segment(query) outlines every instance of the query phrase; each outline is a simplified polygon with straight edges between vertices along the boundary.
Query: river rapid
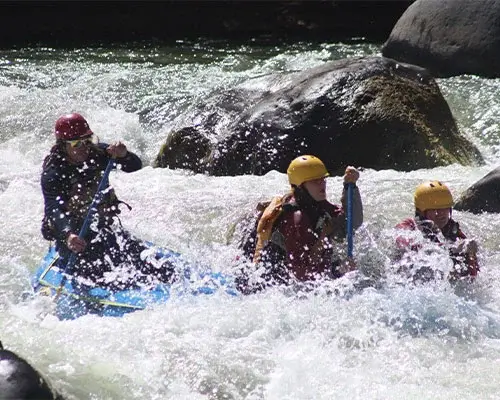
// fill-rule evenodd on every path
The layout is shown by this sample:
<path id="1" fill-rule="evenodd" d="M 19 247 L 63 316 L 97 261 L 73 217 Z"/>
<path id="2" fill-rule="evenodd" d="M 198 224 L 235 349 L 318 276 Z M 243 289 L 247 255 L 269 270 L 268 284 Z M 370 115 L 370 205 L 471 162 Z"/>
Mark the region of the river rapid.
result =
<path id="1" fill-rule="evenodd" d="M 421 286 L 389 284 L 356 291 L 349 276 L 305 295 L 275 289 L 247 297 L 234 297 L 221 293 L 212 296 L 179 299 L 119 318 L 83 317 L 73 321 L 60 321 L 51 314 L 51 303 L 47 298 L 23 299 L 23 293 L 30 292 L 30 278 L 49 246 L 39 233 L 44 205 L 39 182 L 42 162 L 53 142 L 53 125 L 59 115 L 73 111 L 82 113 L 103 142 L 122 140 L 143 159 L 144 169 L 134 173 L 113 172 L 110 179 L 119 197 L 133 207 L 121 213 L 122 224 L 135 235 L 184 254 L 189 259 L 211 265 L 214 270 L 228 272 L 238 250 L 230 239 L 232 225 L 259 202 L 288 190 L 286 175 L 273 171 L 263 176 L 212 177 L 181 170 L 157 169 L 150 167 L 168 131 L 197 121 L 193 106 L 214 93 L 242 84 L 259 86 L 258 78 L 268 73 L 298 71 L 335 59 L 361 55 L 379 55 L 380 45 L 362 43 L 298 43 L 268 44 L 259 40 L 241 44 L 202 40 L 194 42 L 179 41 L 169 46 L 149 44 L 71 49 L 31 48 L 0 51 L 0 339 L 5 347 L 28 359 L 67 399 L 232 399 L 237 400 L 372 399 L 495 399 L 500 386 L 500 258 L 499 215 L 453 212 L 466 234 L 479 241 L 481 272 L 472 291 L 451 288 L 446 281 Z M 423 180 L 438 179 L 448 183 L 455 197 L 499 164 L 500 81 L 463 76 L 437 80 L 462 132 L 479 147 L 487 163 L 478 167 L 452 166 L 408 172 L 362 169 L 359 184 L 365 208 L 365 223 L 356 235 L 354 252 L 363 273 L 371 276 L 387 269 L 396 222 L 413 215 L 413 190 Z M 329 177 L 327 197 L 337 204 L 341 193 L 341 177 Z M 446 255 L 434 253 L 428 259 L 436 266 L 446 265 Z"/>

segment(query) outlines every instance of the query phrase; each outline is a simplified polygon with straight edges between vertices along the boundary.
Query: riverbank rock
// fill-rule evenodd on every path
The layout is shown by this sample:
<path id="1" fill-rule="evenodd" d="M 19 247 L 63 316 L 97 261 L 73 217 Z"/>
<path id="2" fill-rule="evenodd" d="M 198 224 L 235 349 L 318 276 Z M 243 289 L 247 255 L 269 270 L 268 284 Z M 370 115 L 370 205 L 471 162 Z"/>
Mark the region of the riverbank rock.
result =
<path id="1" fill-rule="evenodd" d="M 482 158 L 477 148 L 459 133 L 451 112 L 434 79 L 425 69 L 381 57 L 344 59 L 332 62 L 285 77 L 281 75 L 268 77 L 267 87 L 279 89 L 266 91 L 259 97 L 253 93 L 247 97 L 251 102 L 242 106 L 242 95 L 229 97 L 220 95 L 224 100 L 223 107 L 217 108 L 217 117 L 204 110 L 198 115 L 207 115 L 196 126 L 196 131 L 207 137 L 203 145 L 203 151 L 183 157 L 185 168 L 216 175 L 264 174 L 271 170 L 285 171 L 291 160 L 301 154 L 313 154 L 322 159 L 332 174 L 342 174 L 347 165 L 377 169 L 393 169 L 404 171 L 441 166 L 456 163 L 465 165 L 482 163 Z M 154 166 L 174 168 L 178 165 L 166 161 L 185 151 L 175 145 L 163 146 Z M 197 144 L 186 145 L 189 135 L 184 135 L 184 148 L 194 148 Z M 234 114 L 223 117 L 224 110 L 239 110 Z M 230 98 L 239 99 L 239 104 L 230 105 Z M 200 157 L 208 147 L 210 150 Z M 200 143 L 200 136 L 194 139 Z M 170 136 L 179 134 L 173 131 Z"/>
<path id="2" fill-rule="evenodd" d="M 485 212 L 496 213 L 500 213 L 500 167 L 493 170 L 471 186 L 463 193 L 455 204 L 454 209 L 471 212 L 475 214 L 479 214 Z"/>
<path id="3" fill-rule="evenodd" d="M 500 4 L 500 0 L 416 0 L 403 14 L 394 27 L 382 50 L 384 56 L 425 67 L 436 77 L 447 77 L 464 74 L 470 74 L 493 78 L 500 77 Z"/>

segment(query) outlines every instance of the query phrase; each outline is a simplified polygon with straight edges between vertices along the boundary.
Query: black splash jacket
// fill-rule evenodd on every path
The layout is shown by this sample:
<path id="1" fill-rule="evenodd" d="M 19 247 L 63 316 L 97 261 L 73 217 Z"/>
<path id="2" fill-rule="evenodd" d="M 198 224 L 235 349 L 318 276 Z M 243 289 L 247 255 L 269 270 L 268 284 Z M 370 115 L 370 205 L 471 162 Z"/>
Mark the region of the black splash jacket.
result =
<path id="1" fill-rule="evenodd" d="M 59 146 L 55 145 L 45 160 L 41 177 L 41 184 L 44 201 L 44 222 L 48 223 L 52 234 L 58 245 L 65 244 L 65 239 L 70 232 L 78 233 L 82 225 L 110 157 L 106 150 L 108 144 L 101 143 L 91 148 L 87 161 L 80 165 L 73 165 L 68 162 L 64 153 Z M 116 159 L 115 169 L 118 164 L 124 172 L 133 172 L 142 168 L 142 162 L 138 156 L 129 151 L 125 157 Z M 111 207 L 118 213 L 118 201 L 113 191 L 108 185 L 103 190 L 104 194 L 100 206 L 101 212 L 105 206 Z"/>

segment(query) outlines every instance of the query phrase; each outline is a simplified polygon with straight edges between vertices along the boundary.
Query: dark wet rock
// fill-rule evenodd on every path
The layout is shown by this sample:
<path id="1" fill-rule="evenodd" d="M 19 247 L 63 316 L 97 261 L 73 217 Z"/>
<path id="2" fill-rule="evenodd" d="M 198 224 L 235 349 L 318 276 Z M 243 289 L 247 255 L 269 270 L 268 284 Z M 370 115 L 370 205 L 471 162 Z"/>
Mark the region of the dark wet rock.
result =
<path id="1" fill-rule="evenodd" d="M 481 163 L 482 158 L 477 148 L 459 133 L 451 112 L 434 79 L 425 69 L 380 57 L 340 59 L 287 77 L 272 76 L 267 87 L 279 86 L 278 90 L 262 92 L 260 99 L 254 95 L 246 109 L 240 105 L 230 118 L 216 117 L 216 123 L 205 117 L 195 128 L 210 139 L 210 151 L 203 156 L 204 171 L 214 175 L 264 174 L 271 170 L 285 172 L 289 162 L 299 154 L 314 154 L 322 159 L 332 174 L 341 174 L 347 165 L 378 169 L 393 169 L 404 171 L 441 166 L 457 163 L 465 165 Z M 199 172 L 199 157 L 208 147 L 197 149 L 197 156 L 184 161 L 184 166 Z M 182 153 L 183 149 L 170 146 L 168 151 Z M 157 166 L 175 166 L 166 163 Z"/>
<path id="2" fill-rule="evenodd" d="M 403 14 L 394 27 L 382 50 L 384 56 L 425 67 L 437 77 L 446 77 L 463 74 L 472 74 L 492 78 L 500 76 L 500 6 L 500 0 L 416 0 Z"/>
<path id="3" fill-rule="evenodd" d="M 26 400 L 30 399 L 37 400 L 63 400 L 63 397 L 55 392 L 37 370 L 32 367 L 28 362 L 13 352 L 2 348 L 0 343 L 0 399 L 7 399 Z"/>
<path id="4" fill-rule="evenodd" d="M 500 212 L 500 167 L 490 172 L 466 190 L 460 197 L 454 206 L 454 209 L 464 211 L 468 211 L 477 214 L 485 212 L 498 213 Z"/>
<path id="5" fill-rule="evenodd" d="M 157 167 L 166 165 L 172 168 L 190 169 L 197 173 L 203 171 L 203 161 L 209 149 L 209 140 L 205 137 L 194 127 L 187 127 L 169 135 L 166 141 L 162 146 L 153 166 Z"/>

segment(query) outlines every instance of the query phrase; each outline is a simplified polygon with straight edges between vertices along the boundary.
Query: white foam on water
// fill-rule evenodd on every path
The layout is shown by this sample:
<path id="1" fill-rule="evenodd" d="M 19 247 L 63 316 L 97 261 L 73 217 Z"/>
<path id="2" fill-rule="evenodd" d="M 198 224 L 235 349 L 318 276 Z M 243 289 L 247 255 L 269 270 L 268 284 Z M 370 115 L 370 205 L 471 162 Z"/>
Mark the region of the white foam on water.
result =
<path id="1" fill-rule="evenodd" d="M 453 212 L 467 234 L 481 243 L 481 272 L 472 294 L 454 290 L 445 282 L 422 286 L 396 285 L 356 290 L 347 279 L 334 283 L 332 287 L 302 296 L 277 290 L 241 298 L 223 294 L 180 299 L 120 318 L 83 317 L 73 321 L 58 321 L 51 313 L 53 307 L 47 299 L 21 300 L 22 293 L 30 290 L 29 279 L 48 248 L 39 231 L 44 208 L 39 182 L 43 158 L 53 142 L 52 126 L 60 112 L 81 111 L 100 138 L 109 142 L 121 139 L 145 160 L 145 167 L 136 173 L 113 172 L 110 179 L 119 197 L 133 207 L 120 214 L 125 227 L 139 237 L 181 252 L 188 259 L 211 266 L 214 270 L 229 272 L 237 250 L 230 228 L 261 201 L 287 191 L 286 175 L 275 171 L 262 176 L 212 177 L 180 170 L 156 169 L 149 166 L 166 132 L 141 123 L 138 113 L 150 106 L 158 110 L 158 120 L 171 125 L 192 102 L 220 88 L 231 87 L 262 73 L 299 70 L 304 62 L 309 67 L 343 54 L 371 53 L 375 50 L 329 44 L 290 49 L 232 49 L 237 60 L 199 49 L 210 61 L 201 62 L 177 55 L 179 63 L 161 65 L 169 51 L 130 50 L 145 62 L 137 64 L 126 59 L 113 60 L 115 52 L 56 52 L 53 63 L 40 52 L 0 73 L 0 116 L 0 339 L 6 347 L 29 359 L 69 399 L 324 399 L 461 399 L 496 398 L 500 356 L 499 227 L 500 215 Z M 496 166 L 498 153 L 489 150 L 477 128 L 498 140 L 498 132 L 486 130 L 499 109 L 495 84 L 485 79 L 439 80 L 462 129 L 478 143 L 488 159 L 486 167 L 453 166 L 408 172 L 363 170 L 359 183 L 365 207 L 365 223 L 355 238 L 355 254 L 364 272 L 385 270 L 396 223 L 413 214 L 412 197 L 415 186 L 431 177 L 448 183 L 455 197 Z M 342 188 L 341 177 L 329 177 L 328 197 L 338 204 Z M 442 262 L 438 255 L 430 261 L 439 266 Z M 20 55 L 5 53 L 2 57 L 15 59 Z M 490 110 L 483 114 L 483 101 Z"/>

